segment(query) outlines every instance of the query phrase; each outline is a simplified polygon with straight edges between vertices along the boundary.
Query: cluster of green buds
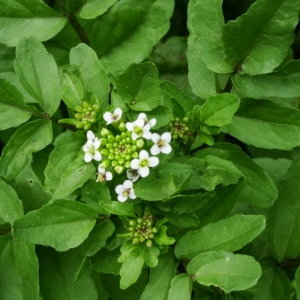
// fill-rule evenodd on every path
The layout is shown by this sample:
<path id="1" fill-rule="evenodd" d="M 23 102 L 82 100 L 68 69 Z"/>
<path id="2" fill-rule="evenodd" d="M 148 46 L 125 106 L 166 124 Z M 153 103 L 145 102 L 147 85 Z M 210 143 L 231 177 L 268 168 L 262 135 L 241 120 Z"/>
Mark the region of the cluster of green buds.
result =
<path id="1" fill-rule="evenodd" d="M 101 110 L 99 106 L 95 104 L 93 105 L 88 104 L 87 102 L 83 102 L 83 106 L 77 106 L 76 109 L 77 113 L 75 115 L 76 120 L 77 120 L 76 124 L 76 128 L 78 129 L 82 129 L 86 131 L 90 130 L 94 124 L 96 124 L 100 115 Z"/>
<path id="2" fill-rule="evenodd" d="M 188 125 L 188 118 L 184 117 L 186 118 L 181 119 L 178 117 L 172 119 L 170 125 L 169 124 L 171 134 L 173 139 L 175 140 L 180 138 L 184 143 L 187 143 L 189 139 L 193 138 L 192 137 L 190 129 Z"/>
<path id="3" fill-rule="evenodd" d="M 158 231 L 158 228 L 153 225 L 153 215 L 152 215 L 148 212 L 144 212 L 144 214 L 141 218 L 133 219 L 129 220 L 125 226 L 130 232 L 130 238 L 132 239 L 132 243 L 134 244 L 145 243 L 147 247 L 151 247 L 153 245 L 153 241 L 152 240 L 154 239 L 155 235 Z"/>
<path id="4" fill-rule="evenodd" d="M 114 135 L 112 132 L 105 128 L 102 128 L 101 133 L 102 138 L 100 139 L 101 143 L 100 152 L 104 158 L 101 164 L 101 167 L 104 168 L 112 167 L 115 171 L 115 172 L 119 174 L 123 173 L 125 169 L 131 169 L 131 161 L 139 157 L 139 152 L 144 148 L 145 144 L 144 139 L 139 139 L 133 140 L 131 136 L 131 132 L 126 129 L 126 125 L 123 122 L 118 125 L 118 129 L 120 130 L 120 134 Z"/>

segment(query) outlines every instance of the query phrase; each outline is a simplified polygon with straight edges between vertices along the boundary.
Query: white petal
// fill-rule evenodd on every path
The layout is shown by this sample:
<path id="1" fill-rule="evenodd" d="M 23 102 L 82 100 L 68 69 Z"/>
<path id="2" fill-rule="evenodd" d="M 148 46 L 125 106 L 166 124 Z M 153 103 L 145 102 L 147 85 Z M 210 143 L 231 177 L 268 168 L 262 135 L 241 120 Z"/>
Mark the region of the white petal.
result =
<path id="1" fill-rule="evenodd" d="M 89 152 L 89 150 L 90 150 L 92 145 L 90 141 L 89 141 L 82 147 L 84 148 L 82 148 L 84 152 Z"/>
<path id="2" fill-rule="evenodd" d="M 134 132 L 132 132 L 131 136 L 133 140 L 135 140 L 139 138 L 140 136 Z"/>
<path id="3" fill-rule="evenodd" d="M 87 161 L 87 163 L 92 161 L 93 157 L 93 155 L 91 153 L 87 152 L 86 154 L 85 152 L 84 159 L 86 163 Z"/>
<path id="4" fill-rule="evenodd" d="M 168 132 L 166 132 L 162 134 L 161 139 L 166 142 L 169 143 L 171 142 L 171 134 Z"/>
<path id="5" fill-rule="evenodd" d="M 98 173 L 103 174 L 105 173 L 105 169 L 100 166 L 102 165 L 99 165 L 98 168 Z"/>
<path id="6" fill-rule="evenodd" d="M 144 125 L 143 128 L 145 131 L 150 131 L 151 127 L 152 126 L 148 123 Z"/>
<path id="7" fill-rule="evenodd" d="M 101 141 L 97 138 L 95 138 L 94 143 L 95 150 L 96 149 L 98 149 L 100 147 L 101 143 Z"/>
<path id="8" fill-rule="evenodd" d="M 141 150 L 139 154 L 139 159 L 141 160 L 150 158 L 149 157 L 149 155 L 147 151 L 145 150 Z"/>
<path id="9" fill-rule="evenodd" d="M 143 128 L 145 124 L 145 121 L 141 119 L 136 119 L 138 120 L 134 121 L 134 125 L 140 128 Z"/>
<path id="10" fill-rule="evenodd" d="M 134 124 L 131 122 L 127 122 L 126 125 L 127 130 L 132 131 L 134 130 Z"/>
<path id="11" fill-rule="evenodd" d="M 121 202 L 125 202 L 128 198 L 129 197 L 125 197 L 123 194 L 119 194 L 121 195 L 118 195 L 118 200 Z"/>
<path id="12" fill-rule="evenodd" d="M 154 167 L 158 165 L 159 163 L 159 159 L 156 157 L 150 157 L 149 160 L 149 164 L 147 164 L 151 167 Z"/>
<path id="13" fill-rule="evenodd" d="M 143 120 L 147 119 L 147 117 L 145 113 L 141 113 L 138 115 L 138 119 L 142 119 Z"/>
<path id="14" fill-rule="evenodd" d="M 171 146 L 168 144 L 165 145 L 160 149 L 162 153 L 169 154 L 172 150 Z"/>
<path id="15" fill-rule="evenodd" d="M 139 168 L 139 172 L 141 177 L 146 177 L 148 176 L 150 171 L 148 166 L 143 167 Z"/>
<path id="16" fill-rule="evenodd" d="M 153 155 L 158 155 L 161 151 L 162 150 L 158 147 L 159 146 L 155 144 L 155 145 L 152 146 L 150 150 L 150 153 Z"/>
<path id="17" fill-rule="evenodd" d="M 151 127 L 155 126 L 157 121 L 155 120 L 157 119 L 153 118 L 149 121 L 150 127 Z"/>
<path id="18" fill-rule="evenodd" d="M 156 133 L 153 133 L 151 137 L 151 138 L 153 142 L 153 143 L 157 143 L 159 141 L 160 137 L 160 135 Z"/>
<path id="19" fill-rule="evenodd" d="M 124 189 L 131 189 L 133 185 L 131 180 L 125 180 L 123 184 Z"/>
<path id="20" fill-rule="evenodd" d="M 132 182 L 136 182 L 140 176 L 141 175 L 138 175 L 134 176 L 131 180 Z"/>
<path id="21" fill-rule="evenodd" d="M 94 160 L 99 161 L 102 159 L 102 156 L 100 152 L 96 151 L 95 150 L 94 158 L 93 156 Z"/>
<path id="22" fill-rule="evenodd" d="M 142 136 L 146 139 L 150 140 L 152 136 L 152 135 L 150 131 L 144 130 Z"/>
<path id="23" fill-rule="evenodd" d="M 108 181 L 112 180 L 113 177 L 111 172 L 109 171 L 108 171 L 104 174 L 106 174 L 106 180 Z"/>
<path id="24" fill-rule="evenodd" d="M 117 115 L 118 116 L 117 120 L 119 120 L 121 118 L 122 114 L 122 109 L 120 108 L 116 108 L 114 111 L 114 115 Z"/>
<path id="25" fill-rule="evenodd" d="M 108 122 L 106 123 L 109 124 L 113 121 L 111 112 L 105 112 L 103 115 L 104 120 Z"/>
<path id="26" fill-rule="evenodd" d="M 139 167 L 140 160 L 138 159 L 134 159 L 131 161 L 131 165 L 130 165 L 132 169 L 138 169 Z"/>
<path id="27" fill-rule="evenodd" d="M 115 192 L 118 194 L 122 194 L 124 192 L 124 188 L 123 185 L 117 185 L 115 188 Z"/>
<path id="28" fill-rule="evenodd" d="M 87 138 L 93 140 L 95 139 L 95 136 L 91 130 L 90 129 L 87 133 Z"/>
<path id="29" fill-rule="evenodd" d="M 129 198 L 134 199 L 138 198 L 137 197 L 135 194 L 133 189 L 132 188 L 129 194 Z"/>

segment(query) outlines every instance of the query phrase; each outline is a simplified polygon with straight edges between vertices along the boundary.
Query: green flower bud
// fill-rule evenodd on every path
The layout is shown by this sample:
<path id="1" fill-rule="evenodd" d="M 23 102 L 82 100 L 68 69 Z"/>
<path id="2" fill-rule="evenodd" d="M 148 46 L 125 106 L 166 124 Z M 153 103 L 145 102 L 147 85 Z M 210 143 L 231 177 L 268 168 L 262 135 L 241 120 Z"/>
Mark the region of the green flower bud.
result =
<path id="1" fill-rule="evenodd" d="M 105 138 L 101 138 L 100 141 L 101 141 L 101 145 L 105 146 L 108 142 L 109 141 Z"/>
<path id="2" fill-rule="evenodd" d="M 107 143 L 106 146 L 107 149 L 112 149 L 113 147 L 114 146 L 110 143 Z"/>
<path id="3" fill-rule="evenodd" d="M 122 138 L 121 137 L 120 135 L 117 135 L 115 138 L 116 141 L 119 142 L 120 142 Z"/>
<path id="4" fill-rule="evenodd" d="M 153 242 L 150 240 L 149 239 L 146 243 L 146 246 L 150 248 L 152 246 Z"/>
<path id="5" fill-rule="evenodd" d="M 113 143 L 113 148 L 116 148 L 120 145 L 118 143 Z"/>
<path id="6" fill-rule="evenodd" d="M 115 159 L 115 155 L 111 153 L 108 155 L 108 159 L 112 161 Z"/>
<path id="7" fill-rule="evenodd" d="M 125 159 L 123 158 L 119 158 L 118 161 L 119 164 L 122 165 L 125 163 Z"/>
<path id="8" fill-rule="evenodd" d="M 143 223 L 143 219 L 142 218 L 138 218 L 137 221 L 137 223 L 142 224 Z"/>
<path id="9" fill-rule="evenodd" d="M 139 156 L 138 152 L 133 152 L 135 153 L 132 153 L 131 157 L 134 159 L 138 158 Z"/>
<path id="10" fill-rule="evenodd" d="M 133 244 L 138 244 L 140 242 L 139 238 L 134 238 L 132 241 Z"/>
<path id="11" fill-rule="evenodd" d="M 83 125 L 84 126 L 82 123 L 78 123 L 77 125 L 76 123 L 76 128 L 79 129 L 83 129 Z"/>
<path id="12" fill-rule="evenodd" d="M 111 163 L 112 167 L 114 167 L 119 163 L 115 160 L 113 160 Z"/>
<path id="13" fill-rule="evenodd" d="M 115 141 L 115 137 L 111 135 L 108 135 L 107 140 L 108 138 L 109 143 L 114 143 Z"/>
<path id="14" fill-rule="evenodd" d="M 127 129 L 126 133 L 127 137 L 131 137 L 131 131 L 128 131 Z"/>
<path id="15" fill-rule="evenodd" d="M 178 134 L 173 134 L 172 137 L 174 139 L 178 139 Z"/>
<path id="16" fill-rule="evenodd" d="M 153 239 L 154 238 L 154 234 L 152 233 L 149 234 L 149 239 Z"/>
<path id="17" fill-rule="evenodd" d="M 94 111 L 95 111 L 99 110 L 99 106 L 95 104 L 92 106 L 92 107 Z"/>
<path id="18" fill-rule="evenodd" d="M 88 123 L 84 125 L 84 130 L 86 130 L 86 131 L 90 129 L 91 129 L 92 125 L 93 124 Z"/>
<path id="19" fill-rule="evenodd" d="M 188 118 L 186 117 L 185 116 L 182 120 L 183 123 L 187 123 L 188 122 Z"/>
<path id="20" fill-rule="evenodd" d="M 135 228 L 133 227 L 129 227 L 128 230 L 131 231 L 131 232 L 135 230 Z"/>
<path id="21" fill-rule="evenodd" d="M 115 153 L 115 149 L 113 148 L 108 150 L 110 151 L 109 152 L 113 154 Z"/>
<path id="22" fill-rule="evenodd" d="M 129 223 L 130 226 L 135 226 L 136 225 L 136 221 L 134 220 L 130 220 Z"/>
<path id="23" fill-rule="evenodd" d="M 125 168 L 129 169 L 131 164 L 131 161 L 126 161 L 124 165 Z"/>
<path id="24" fill-rule="evenodd" d="M 89 121 L 93 124 L 94 124 L 98 121 L 94 118 L 93 118 Z"/>
<path id="25" fill-rule="evenodd" d="M 81 120 L 82 118 L 81 114 L 77 113 L 75 114 L 75 118 Z"/>
<path id="26" fill-rule="evenodd" d="M 103 156 L 109 156 L 109 152 L 108 149 L 103 149 L 100 151 Z"/>
<path id="27" fill-rule="evenodd" d="M 144 237 L 140 237 L 139 239 L 141 243 L 145 242 L 145 238 Z"/>
<path id="28" fill-rule="evenodd" d="M 124 122 L 123 122 L 119 124 L 119 129 L 121 132 L 125 132 L 126 128 L 126 126 Z"/>
<path id="29" fill-rule="evenodd" d="M 76 106 L 76 108 L 75 108 L 78 113 L 82 113 L 83 112 L 83 108 L 80 106 Z"/>
<path id="30" fill-rule="evenodd" d="M 134 235 L 135 237 L 139 237 L 140 235 L 140 233 L 139 232 L 135 232 Z"/>
<path id="31" fill-rule="evenodd" d="M 87 102 L 83 102 L 83 106 L 86 110 L 87 109 L 90 107 L 88 103 Z"/>
<path id="32" fill-rule="evenodd" d="M 130 148 L 130 149 L 132 152 L 136 152 L 137 148 L 136 145 L 132 145 Z"/>
<path id="33" fill-rule="evenodd" d="M 152 228 L 152 233 L 157 233 L 158 231 L 159 230 L 155 227 Z"/>
<path id="34" fill-rule="evenodd" d="M 107 160 L 102 161 L 101 163 L 101 167 L 104 168 L 108 168 L 110 166 L 111 162 L 111 161 L 107 159 Z"/>
<path id="35" fill-rule="evenodd" d="M 112 135 L 112 134 L 108 129 L 104 128 L 102 128 L 101 131 L 101 135 L 104 137 L 108 137 L 108 135 Z"/>
<path id="36" fill-rule="evenodd" d="M 129 154 L 125 155 L 125 157 L 124 157 L 126 161 L 130 161 L 131 159 L 131 155 L 127 155 Z"/>
<path id="37" fill-rule="evenodd" d="M 124 132 L 121 133 L 121 137 L 122 139 L 126 138 L 126 133 Z"/>
<path id="38" fill-rule="evenodd" d="M 136 141 L 136 145 L 138 149 L 140 149 L 144 147 L 145 143 L 143 140 L 139 139 Z"/>
<path id="39" fill-rule="evenodd" d="M 114 167 L 115 172 L 119 174 L 120 174 L 124 171 L 124 167 L 120 165 L 118 165 Z"/>

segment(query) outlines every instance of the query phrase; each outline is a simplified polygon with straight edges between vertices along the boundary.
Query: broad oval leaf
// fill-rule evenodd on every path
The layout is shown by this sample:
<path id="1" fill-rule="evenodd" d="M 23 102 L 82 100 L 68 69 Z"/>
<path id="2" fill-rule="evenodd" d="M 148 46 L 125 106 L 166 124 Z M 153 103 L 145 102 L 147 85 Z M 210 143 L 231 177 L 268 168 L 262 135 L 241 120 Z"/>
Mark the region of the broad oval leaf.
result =
<path id="1" fill-rule="evenodd" d="M 18 0 L 0 0 L 0 43 L 12 47 L 17 45 L 21 38 L 31 35 L 42 41 L 46 41 L 56 35 L 64 26 L 67 22 L 67 19 L 53 10 L 46 4 L 42 1 L 36 0 L 22 0 L 22 3 Z"/>
<path id="2" fill-rule="evenodd" d="M 117 0 L 103 0 L 99 2 L 98 0 L 86 0 L 84 4 L 79 13 L 79 16 L 84 19 L 92 19 L 105 13 Z"/>
<path id="3" fill-rule="evenodd" d="M 20 171 L 24 168 L 28 161 L 30 154 L 41 150 L 51 143 L 52 139 L 52 125 L 51 121 L 40 120 L 36 120 L 25 124 L 16 131 L 10 139 L 4 148 L 2 152 L 0 163 L 0 175 L 4 177 L 8 180 L 11 180 L 17 176 Z"/>
<path id="4" fill-rule="evenodd" d="M 26 90 L 39 104 L 44 111 L 51 116 L 55 113 L 60 103 L 61 93 L 60 77 L 58 71 L 57 65 L 52 55 L 48 53 L 42 43 L 36 37 L 30 37 L 26 38 L 23 38 L 17 46 L 16 51 L 17 56 L 15 62 L 15 70 L 23 86 Z"/>
<path id="5" fill-rule="evenodd" d="M 8 185 L 2 180 L 0 178 L 0 223 L 4 223 L 7 222 L 11 224 L 18 218 L 22 216 L 23 214 L 23 209 L 22 202 L 19 200 L 17 195 L 14 189 Z"/>
<path id="6" fill-rule="evenodd" d="M 39 300 L 39 293 L 38 260 L 35 253 L 34 245 L 26 243 L 25 242 L 13 239 L 11 235 L 9 234 L 0 237 L 0 298 L 8 300 L 22 300 L 26 299 Z"/>
<path id="7" fill-rule="evenodd" d="M 27 121 L 31 116 L 33 112 L 26 106 L 25 101 L 22 95 L 18 89 L 8 81 L 5 79 L 0 79 L 0 115 L 1 121 L 0 126 L 0 130 L 4 130 L 12 127 L 16 127 Z"/>
<path id="8" fill-rule="evenodd" d="M 265 217 L 262 215 L 235 215 L 229 218 L 221 220 L 215 223 L 208 224 L 200 229 L 186 233 L 178 242 L 175 248 L 175 253 L 178 258 L 193 258 L 199 254 L 204 252 L 225 250 L 233 252 L 240 249 L 245 245 L 250 242 L 264 230 L 266 221 Z"/>
<path id="9" fill-rule="evenodd" d="M 129 203 L 121 203 L 117 201 L 112 201 L 111 203 L 107 203 L 101 202 L 100 205 L 107 211 L 112 214 L 120 215 L 121 216 L 136 217 L 136 215 L 133 208 L 132 207 Z"/>
<path id="10" fill-rule="evenodd" d="M 168 298 L 168 300 L 190 300 L 192 287 L 192 282 L 189 276 L 188 275 L 183 273 L 176 276 L 172 279 L 171 283 L 171 287 L 169 291 Z"/>
<path id="11" fill-rule="evenodd" d="M 90 39 L 92 48 L 96 50 L 99 58 L 105 69 L 111 72 L 118 70 L 125 69 L 131 64 L 140 62 L 149 56 L 153 46 L 157 43 L 168 30 L 170 25 L 169 20 L 172 14 L 174 6 L 174 0 L 124 0 L 118 2 L 105 14 L 97 19 L 94 25 Z"/>
<path id="12" fill-rule="evenodd" d="M 233 21 L 229 21 L 223 28 L 223 40 L 228 58 L 236 67 L 240 67 L 242 71 L 250 75 L 270 73 L 283 62 L 287 54 L 287 51 L 294 39 L 294 30 L 298 22 L 299 4 L 299 0 L 258 0 L 248 9 L 247 13 L 242 15 Z"/>
<path id="13" fill-rule="evenodd" d="M 272 101 L 264 100 L 249 100 L 251 99 L 242 101 L 240 108 L 232 119 L 231 123 L 222 128 L 222 131 L 231 135 L 245 143 L 259 148 L 289 150 L 300 145 L 300 110 L 292 108 L 283 103 L 276 103 Z"/>
<path id="14" fill-rule="evenodd" d="M 81 244 L 87 237 L 94 226 L 96 221 L 97 213 L 87 205 L 70 200 L 57 200 L 46 205 L 38 210 L 32 211 L 16 221 L 13 225 L 13 234 L 16 239 L 27 241 L 34 244 L 40 244 L 46 246 L 50 246 L 54 248 L 58 251 L 65 251 L 71 248 L 74 248 Z"/>
<path id="15" fill-rule="evenodd" d="M 190 261 L 187 267 L 187 273 L 200 283 L 200 284 L 208 286 L 213 285 L 221 288 L 227 293 L 234 291 L 245 290 L 255 285 L 260 277 L 262 272 L 259 263 L 252 257 L 244 255 L 235 254 L 223 251 L 214 251 L 200 254 Z"/>

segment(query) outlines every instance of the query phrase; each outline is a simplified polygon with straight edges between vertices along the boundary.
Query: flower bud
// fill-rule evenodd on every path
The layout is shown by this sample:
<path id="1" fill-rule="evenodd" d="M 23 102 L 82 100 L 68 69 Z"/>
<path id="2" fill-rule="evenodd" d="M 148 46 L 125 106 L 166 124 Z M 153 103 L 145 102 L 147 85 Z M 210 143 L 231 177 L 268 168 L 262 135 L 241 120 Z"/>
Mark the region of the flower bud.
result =
<path id="1" fill-rule="evenodd" d="M 121 132 L 125 132 L 126 128 L 126 126 L 124 122 L 123 122 L 119 124 L 119 129 Z"/>
<path id="2" fill-rule="evenodd" d="M 108 149 L 103 149 L 100 151 L 103 156 L 109 156 L 109 152 Z"/>
<path id="3" fill-rule="evenodd" d="M 133 152 L 135 153 L 132 153 L 131 157 L 134 159 L 137 159 L 139 156 L 138 152 Z"/>
<path id="4" fill-rule="evenodd" d="M 108 159 L 112 161 L 115 159 L 115 155 L 111 153 L 108 155 Z"/>
<path id="5" fill-rule="evenodd" d="M 113 160 L 111 163 L 112 167 L 114 167 L 119 163 L 115 160 Z"/>
<path id="6" fill-rule="evenodd" d="M 107 159 L 107 160 L 102 161 L 101 163 L 101 167 L 105 169 L 109 167 L 111 163 L 111 161 Z"/>
<path id="7" fill-rule="evenodd" d="M 122 139 L 126 138 L 126 133 L 124 132 L 121 133 L 121 137 Z"/>
<path id="8" fill-rule="evenodd" d="M 76 106 L 76 108 L 75 108 L 78 113 L 82 113 L 83 112 L 83 108 L 80 106 Z"/>
<path id="9" fill-rule="evenodd" d="M 143 219 L 142 218 L 138 218 L 137 221 L 137 223 L 142 224 L 143 223 Z"/>
<path id="10" fill-rule="evenodd" d="M 130 220 L 129 223 L 130 226 L 135 226 L 136 225 L 136 221 L 134 220 Z"/>
<path id="11" fill-rule="evenodd" d="M 157 233 L 158 231 L 159 230 L 155 227 L 152 228 L 152 233 Z"/>
<path id="12" fill-rule="evenodd" d="M 129 154 L 125 155 L 125 157 L 124 157 L 126 161 L 130 161 L 131 159 L 131 155 L 127 155 Z"/>
<path id="13" fill-rule="evenodd" d="M 139 238 L 134 238 L 132 241 L 133 244 L 138 244 L 140 242 Z"/>
<path id="14" fill-rule="evenodd" d="M 86 130 L 86 131 L 90 129 L 91 129 L 92 125 L 93 124 L 87 123 L 84 125 L 84 130 Z"/>
<path id="15" fill-rule="evenodd" d="M 76 119 L 81 120 L 82 118 L 81 114 L 77 113 L 76 112 L 75 117 Z"/>
<path id="16" fill-rule="evenodd" d="M 114 169 L 116 173 L 120 174 L 124 171 L 124 167 L 120 165 L 117 165 L 117 167 L 116 165 Z"/>
<path id="17" fill-rule="evenodd" d="M 82 123 L 78 123 L 77 125 L 76 123 L 76 128 L 79 129 L 83 129 L 83 125 L 84 126 Z"/>
<path id="18" fill-rule="evenodd" d="M 126 161 L 124 165 L 125 168 L 129 169 L 131 165 L 131 161 Z"/>
<path id="19" fill-rule="evenodd" d="M 88 103 L 87 102 L 83 102 L 83 106 L 86 110 L 87 109 L 90 107 Z"/>
<path id="20" fill-rule="evenodd" d="M 150 248 L 153 244 L 154 243 L 150 240 L 149 239 L 146 243 L 146 246 Z"/>
<path id="21" fill-rule="evenodd" d="M 108 137 L 108 135 L 112 135 L 112 134 L 108 129 L 104 128 L 102 128 L 101 131 L 101 135 L 104 137 Z"/>
<path id="22" fill-rule="evenodd" d="M 108 138 L 109 143 L 114 143 L 115 141 L 115 137 L 111 135 L 108 135 L 107 140 Z"/>
<path id="23" fill-rule="evenodd" d="M 106 146 L 107 149 L 112 149 L 113 147 L 114 146 L 110 143 L 107 143 Z"/>
<path id="24" fill-rule="evenodd" d="M 119 158 L 118 161 L 119 164 L 122 165 L 125 163 L 125 159 L 123 158 Z"/>
<path id="25" fill-rule="evenodd" d="M 105 138 L 101 138 L 100 141 L 101 141 L 101 145 L 106 145 L 108 142 L 109 141 Z"/>
<path id="26" fill-rule="evenodd" d="M 138 149 L 140 149 L 144 147 L 145 143 L 143 140 L 139 139 L 136 141 L 136 145 Z"/>
<path id="27" fill-rule="evenodd" d="M 117 135 L 115 138 L 116 141 L 119 142 L 120 142 L 122 138 L 121 137 L 120 135 Z"/>
<path id="28" fill-rule="evenodd" d="M 145 242 L 145 238 L 144 237 L 140 237 L 139 239 L 141 243 Z"/>

